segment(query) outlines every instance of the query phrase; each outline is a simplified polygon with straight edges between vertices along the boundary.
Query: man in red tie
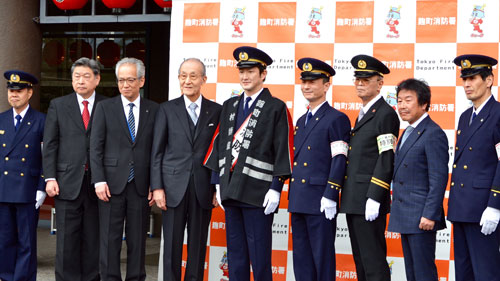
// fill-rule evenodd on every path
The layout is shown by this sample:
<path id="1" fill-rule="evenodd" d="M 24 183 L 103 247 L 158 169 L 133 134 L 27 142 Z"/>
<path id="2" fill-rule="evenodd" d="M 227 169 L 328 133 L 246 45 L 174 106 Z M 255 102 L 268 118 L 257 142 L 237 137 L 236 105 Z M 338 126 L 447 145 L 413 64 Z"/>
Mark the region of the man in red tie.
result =
<path id="1" fill-rule="evenodd" d="M 43 168 L 46 181 L 46 190 L 48 195 L 55 198 L 57 233 L 55 279 L 59 281 L 64 280 L 99 280 L 99 236 L 97 199 L 93 185 L 90 182 L 91 172 L 89 168 L 89 142 L 91 127 L 92 112 L 98 102 L 105 98 L 94 92 L 100 81 L 100 70 L 97 61 L 83 57 L 76 61 L 71 68 L 72 80 L 72 85 L 75 92 L 52 100 L 49 107 L 46 120 L 44 135 Z"/>

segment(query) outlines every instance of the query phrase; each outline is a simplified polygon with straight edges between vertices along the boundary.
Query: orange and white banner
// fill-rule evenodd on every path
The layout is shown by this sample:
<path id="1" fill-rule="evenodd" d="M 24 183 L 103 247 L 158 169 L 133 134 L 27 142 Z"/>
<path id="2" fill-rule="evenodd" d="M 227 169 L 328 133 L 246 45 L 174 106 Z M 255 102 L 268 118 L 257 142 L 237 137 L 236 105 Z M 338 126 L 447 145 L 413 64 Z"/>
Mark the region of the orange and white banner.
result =
<path id="1" fill-rule="evenodd" d="M 300 90 L 299 71 L 296 67 L 296 61 L 302 57 L 313 57 L 323 60 L 334 67 L 337 73 L 332 79 L 332 86 L 327 95 L 327 99 L 333 107 L 346 113 L 353 125 L 362 105 L 355 92 L 352 80 L 354 70 L 349 61 L 357 54 L 373 55 L 385 63 L 392 72 L 386 76 L 382 93 L 387 102 L 396 107 L 396 86 L 401 80 L 412 77 L 427 81 L 431 87 L 432 97 L 429 114 L 445 131 L 449 139 L 450 167 L 453 160 L 456 127 L 460 114 L 472 104 L 465 97 L 458 71 L 452 61 L 458 55 L 468 53 L 479 53 L 499 58 L 499 0 L 439 0 L 427 1 L 388 0 L 366 1 L 361 0 L 339 1 L 328 0 L 284 1 L 280 0 L 266 1 L 215 0 L 211 1 L 174 0 L 171 23 L 169 99 L 180 96 L 177 78 L 178 68 L 181 62 L 187 58 L 194 57 L 201 59 L 207 67 L 207 83 L 202 90 L 204 96 L 221 104 L 228 98 L 242 93 L 232 52 L 238 46 L 245 45 L 258 47 L 270 55 L 274 61 L 268 68 L 266 83 L 272 94 L 283 100 L 292 114 L 294 122 L 306 112 L 306 102 Z M 293 273 L 290 219 L 287 209 L 288 184 L 284 186 L 279 213 L 275 216 L 273 228 L 273 280 L 294 280 Z M 228 280 L 227 269 L 224 212 L 218 207 L 213 212 L 209 238 L 206 265 L 206 280 Z M 336 244 L 337 266 L 337 280 L 357 280 L 345 217 L 339 215 Z M 440 281 L 454 281 L 454 271 L 451 226 L 448 222 L 448 228 L 437 234 L 436 261 Z M 386 232 L 388 255 L 387 260 L 390 266 L 393 280 L 405 280 L 404 263 L 399 233 Z M 493 96 L 498 97 L 498 71 L 495 66 Z M 401 122 L 401 130 L 407 126 L 407 122 Z M 446 210 L 448 201 L 447 194 L 444 203 Z"/>

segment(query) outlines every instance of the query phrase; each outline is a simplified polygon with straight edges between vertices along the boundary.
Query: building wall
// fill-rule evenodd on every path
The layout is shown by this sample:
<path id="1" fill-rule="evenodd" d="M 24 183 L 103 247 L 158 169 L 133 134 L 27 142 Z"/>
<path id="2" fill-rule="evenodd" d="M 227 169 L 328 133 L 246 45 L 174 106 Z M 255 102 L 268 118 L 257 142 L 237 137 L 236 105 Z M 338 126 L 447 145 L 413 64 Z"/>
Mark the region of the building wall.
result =
<path id="1" fill-rule="evenodd" d="M 19 69 L 33 74 L 40 80 L 41 52 L 41 44 L 42 36 L 40 26 L 33 19 L 39 17 L 39 1 L 35 0 L 18 0 L 12 1 L 2 1 L 2 6 L 0 10 L 0 27 L 3 31 L 0 37 L 0 73 L 3 74 L 6 70 L 13 69 Z M 7 100 L 7 91 L 5 85 L 5 79 L 2 80 L 4 84 L 0 83 L 0 111 L 4 111 L 10 107 Z M 31 105 L 35 108 L 39 109 L 39 86 L 34 87 L 34 94 L 31 100 Z"/>

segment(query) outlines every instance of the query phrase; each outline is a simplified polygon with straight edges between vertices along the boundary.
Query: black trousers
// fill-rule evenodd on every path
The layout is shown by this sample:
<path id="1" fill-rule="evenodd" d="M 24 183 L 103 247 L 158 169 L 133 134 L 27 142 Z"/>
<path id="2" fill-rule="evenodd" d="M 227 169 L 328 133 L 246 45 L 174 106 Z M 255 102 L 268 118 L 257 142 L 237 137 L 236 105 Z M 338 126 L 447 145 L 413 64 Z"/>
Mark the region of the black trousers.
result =
<path id="1" fill-rule="evenodd" d="M 121 194 L 111 195 L 109 202 L 99 201 L 100 244 L 100 267 L 101 277 L 103 281 L 121 281 L 120 260 L 124 222 L 127 247 L 127 254 L 126 281 L 142 281 L 146 279 L 145 264 L 145 244 L 150 208 L 148 204 L 147 196 L 142 196 L 137 193 L 135 184 L 135 180 L 132 180 Z"/>
<path id="2" fill-rule="evenodd" d="M 180 203 L 177 207 L 167 207 L 167 211 L 162 211 L 162 217 L 164 241 L 163 268 L 163 281 L 181 281 L 181 275 L 182 256 L 184 236 L 184 231 L 187 225 L 187 262 L 184 279 L 192 281 L 203 280 L 205 260 L 207 244 L 208 229 L 212 213 L 212 209 L 205 209 L 201 207 L 196 196 L 193 177 L 191 176 L 186 193 Z"/>
<path id="3" fill-rule="evenodd" d="M 99 280 L 99 240 L 98 205 L 94 187 L 90 182 L 90 174 L 86 173 L 83 178 L 81 190 L 79 196 L 74 200 L 62 200 L 55 197 L 56 221 L 57 232 L 56 239 L 56 252 L 55 273 L 57 281 L 88 281 Z"/>
<path id="4" fill-rule="evenodd" d="M 352 250 L 355 263 L 358 281 L 390 281 L 390 270 L 386 260 L 387 252 L 387 248 L 384 234 L 386 226 L 386 215 L 382 214 L 376 219 L 370 222 L 365 220 L 365 215 L 360 215 L 346 214 Z"/>

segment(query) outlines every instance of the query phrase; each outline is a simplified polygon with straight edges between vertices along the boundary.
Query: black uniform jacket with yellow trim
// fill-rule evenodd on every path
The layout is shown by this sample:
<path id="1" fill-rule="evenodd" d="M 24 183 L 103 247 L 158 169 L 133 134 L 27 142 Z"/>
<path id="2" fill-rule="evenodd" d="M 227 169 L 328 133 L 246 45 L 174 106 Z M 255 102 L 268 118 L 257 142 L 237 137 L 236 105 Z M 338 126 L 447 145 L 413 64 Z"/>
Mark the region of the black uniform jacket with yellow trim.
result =
<path id="1" fill-rule="evenodd" d="M 322 197 L 338 202 L 340 189 L 344 181 L 345 170 L 346 166 L 346 158 L 347 148 L 350 132 L 350 122 L 347 116 L 343 113 L 332 108 L 326 101 L 317 111 L 307 125 L 305 125 L 306 114 L 298 119 L 295 129 L 294 146 L 294 165 L 289 193 L 289 212 L 321 215 L 320 208 L 320 201 Z"/>
<path id="2" fill-rule="evenodd" d="M 384 99 L 382 98 L 375 102 L 361 120 L 357 122 L 351 132 L 350 144 L 348 154 L 348 162 L 345 182 L 341 192 L 341 196 L 340 213 L 364 215 L 365 211 L 366 201 L 370 198 L 380 203 L 379 214 L 385 214 L 389 212 L 390 208 L 390 183 L 392 178 L 394 161 L 394 149 L 388 149 L 379 153 L 379 146 L 380 142 L 376 139 L 381 136 L 390 137 L 392 134 L 396 139 L 399 134 L 399 128 L 400 124 L 398 116 L 392 107 L 388 105 Z"/>
<path id="3" fill-rule="evenodd" d="M 500 166 L 499 162 L 500 154 L 500 104 L 492 96 L 469 126 L 472 111 L 472 107 L 468 109 L 460 116 L 456 138 L 455 154 L 452 174 L 450 186 L 450 192 L 447 219 L 453 222 L 479 222 L 486 207 L 492 207 L 500 210 Z"/>
<path id="4" fill-rule="evenodd" d="M 264 88 L 252 105 L 254 109 L 248 122 L 236 164 L 232 170 L 232 145 L 233 137 L 238 129 L 235 125 L 238 108 L 243 96 L 230 98 L 224 102 L 221 114 L 219 129 L 214 136 L 212 143 L 208 151 L 204 162 L 206 167 L 219 173 L 222 200 L 234 200 L 258 207 L 262 207 L 265 195 L 271 187 L 271 183 L 277 179 L 283 180 L 291 176 L 292 169 L 291 164 L 293 160 L 292 148 L 293 144 L 293 123 L 285 103 L 277 98 L 272 97 L 268 89 Z"/>
<path id="5" fill-rule="evenodd" d="M 34 203 L 37 190 L 45 191 L 45 184 L 42 173 L 42 158 L 41 145 L 43 138 L 43 134 L 45 119 L 45 114 L 39 112 L 30 107 L 27 111 L 17 131 L 15 129 L 14 123 L 13 110 L 10 109 L 0 114 L 0 202 L 9 203 Z"/>

